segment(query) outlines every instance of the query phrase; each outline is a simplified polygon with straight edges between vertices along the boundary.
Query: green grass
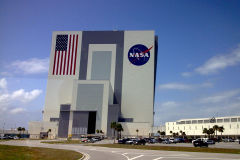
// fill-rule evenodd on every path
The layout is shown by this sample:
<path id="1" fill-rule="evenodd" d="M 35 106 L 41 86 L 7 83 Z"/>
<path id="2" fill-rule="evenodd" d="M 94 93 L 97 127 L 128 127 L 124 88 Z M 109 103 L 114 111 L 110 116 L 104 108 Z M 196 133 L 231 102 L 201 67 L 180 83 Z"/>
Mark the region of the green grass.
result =
<path id="1" fill-rule="evenodd" d="M 63 140 L 61 141 L 44 141 L 40 143 L 56 144 L 84 144 L 79 140 Z"/>
<path id="2" fill-rule="evenodd" d="M 32 147 L 14 146 L 4 145 L 0 145 L 0 160 L 57 160 L 77 160 L 81 158 L 82 156 L 83 155 L 79 153 L 74 151 L 66 150 L 55 149 L 45 148 Z"/>
<path id="3" fill-rule="evenodd" d="M 115 144 L 92 144 L 91 146 L 107 147 L 112 148 L 118 148 L 135 149 L 152 150 L 159 150 L 172 151 L 176 151 L 193 152 L 200 152 L 217 153 L 223 153 L 236 154 L 240 154 L 240 149 L 234 149 L 216 148 L 209 148 L 191 147 L 185 147 L 167 146 L 150 146 L 144 145 L 146 146 L 138 145 L 133 145 Z"/>

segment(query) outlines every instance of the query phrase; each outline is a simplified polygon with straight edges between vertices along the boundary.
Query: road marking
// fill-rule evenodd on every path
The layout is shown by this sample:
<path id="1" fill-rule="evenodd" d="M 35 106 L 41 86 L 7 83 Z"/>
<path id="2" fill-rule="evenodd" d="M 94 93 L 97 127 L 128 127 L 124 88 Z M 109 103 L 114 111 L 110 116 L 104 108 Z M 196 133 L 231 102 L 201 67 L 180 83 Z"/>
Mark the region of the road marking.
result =
<path id="1" fill-rule="evenodd" d="M 144 156 L 145 155 L 141 155 L 134 157 L 130 159 L 127 160 L 133 160 Z"/>
<path id="2" fill-rule="evenodd" d="M 163 158 L 164 157 L 161 157 L 157 158 L 152 160 L 158 160 Z"/>

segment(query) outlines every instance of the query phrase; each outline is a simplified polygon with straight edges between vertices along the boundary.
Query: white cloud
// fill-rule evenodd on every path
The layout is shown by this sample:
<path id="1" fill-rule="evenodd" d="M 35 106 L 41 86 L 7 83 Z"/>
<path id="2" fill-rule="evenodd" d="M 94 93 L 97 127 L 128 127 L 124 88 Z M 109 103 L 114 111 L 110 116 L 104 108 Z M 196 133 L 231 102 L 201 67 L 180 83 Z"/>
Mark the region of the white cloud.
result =
<path id="1" fill-rule="evenodd" d="M 170 122 L 175 121 L 180 119 L 197 118 L 207 118 L 221 116 L 228 116 L 239 115 L 240 113 L 240 101 L 239 97 L 240 93 L 240 89 L 235 89 L 237 90 L 232 90 L 218 93 L 211 95 L 205 95 L 204 97 L 195 99 L 191 99 L 185 102 L 169 101 L 155 104 L 155 125 L 163 124 L 165 122 Z"/>
<path id="2" fill-rule="evenodd" d="M 211 96 L 200 99 L 200 102 L 203 103 L 215 103 L 222 102 L 226 101 L 225 102 L 229 100 L 235 96 L 239 95 L 240 91 L 240 90 L 234 90 L 225 92 L 212 96 Z"/>
<path id="3" fill-rule="evenodd" d="M 240 63 L 240 43 L 238 47 L 238 48 L 233 51 L 232 53 L 223 55 L 218 55 L 213 57 L 208 60 L 201 66 L 195 69 L 195 72 L 200 73 L 198 74 L 206 75 L 219 72 L 219 71 L 224 69 L 230 66 L 234 66 Z"/>
<path id="4" fill-rule="evenodd" d="M 47 58 L 42 59 L 32 58 L 33 59 L 29 59 L 24 61 L 15 61 L 12 63 L 11 63 L 10 67 L 14 69 L 17 73 L 30 74 L 35 74 L 44 73 L 48 72 L 49 63 L 49 59 Z"/>
<path id="5" fill-rule="evenodd" d="M 7 88 L 7 82 L 5 78 L 1 78 L 3 79 L 0 79 L 0 88 L 5 89 Z"/>
<path id="6" fill-rule="evenodd" d="M 21 113 L 25 111 L 25 109 L 23 108 L 15 108 L 9 111 L 11 112 L 9 113 L 14 114 Z"/>
<path id="7" fill-rule="evenodd" d="M 17 99 L 23 102 L 29 102 L 31 101 L 40 95 L 42 92 L 41 90 L 35 89 L 29 92 L 25 92 L 25 90 L 23 89 L 19 89 L 21 90 L 17 90 L 12 93 L 11 98 L 13 99 Z"/>
<path id="8" fill-rule="evenodd" d="M 23 89 L 19 89 L 21 90 L 17 90 L 9 94 L 9 93 L 0 94 L 0 110 L 6 110 L 13 107 L 14 106 L 25 105 L 27 103 L 32 101 L 38 97 L 42 92 L 42 90 L 35 89 L 29 92 L 27 92 Z"/>
<path id="9" fill-rule="evenodd" d="M 163 107 L 172 107 L 179 106 L 177 105 L 179 104 L 174 101 L 166 101 L 168 102 L 164 102 L 160 105 Z"/>
<path id="10" fill-rule="evenodd" d="M 187 90 L 192 89 L 192 85 L 177 83 L 169 83 L 165 84 L 159 85 L 159 89 L 167 89 L 182 90 Z"/>
<path id="11" fill-rule="evenodd" d="M 184 72 L 180 74 L 182 75 L 181 76 L 185 77 L 189 77 L 193 74 L 190 72 Z"/>
<path id="12" fill-rule="evenodd" d="M 198 88 L 207 87 L 205 88 L 210 87 L 214 86 L 213 85 L 212 83 L 208 82 L 200 84 L 191 84 L 175 83 L 171 83 L 163 84 L 159 85 L 159 89 L 160 89 L 163 90 L 161 89 L 176 90 L 190 90 Z"/>

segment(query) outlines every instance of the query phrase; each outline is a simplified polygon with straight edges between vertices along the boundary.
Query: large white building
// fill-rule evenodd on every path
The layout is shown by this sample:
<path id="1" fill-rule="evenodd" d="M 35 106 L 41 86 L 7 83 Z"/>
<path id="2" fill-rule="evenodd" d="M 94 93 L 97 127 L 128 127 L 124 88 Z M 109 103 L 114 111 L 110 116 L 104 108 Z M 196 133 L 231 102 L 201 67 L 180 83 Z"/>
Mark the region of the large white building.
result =
<path id="1" fill-rule="evenodd" d="M 172 131 L 172 133 L 177 133 L 177 131 L 180 135 L 180 131 L 185 132 L 186 135 L 193 136 L 202 136 L 206 134 L 203 134 L 203 129 L 205 128 L 210 129 L 208 128 L 213 128 L 214 125 L 218 125 L 220 127 L 224 127 L 224 132 L 221 134 L 224 136 L 240 136 L 240 116 L 231 116 L 227 117 L 223 117 L 207 118 L 185 119 L 182 119 L 175 122 L 167 122 L 165 123 L 166 129 L 166 135 L 173 135 L 169 132 Z M 218 135 L 221 135 L 220 131 L 219 133 L 218 131 Z"/>
<path id="2" fill-rule="evenodd" d="M 107 135 L 111 135 L 110 123 L 114 121 L 121 123 L 124 130 L 123 135 L 136 135 L 136 129 L 139 129 L 139 135 L 148 135 L 151 131 L 153 125 L 154 95 L 157 52 L 157 38 L 154 31 L 58 31 L 53 33 L 52 38 L 52 44 L 45 103 L 42 122 L 30 122 L 28 127 L 32 138 L 38 138 L 41 132 L 47 132 L 50 128 L 55 137 L 68 137 L 70 134 L 73 137 L 78 137 L 83 134 L 91 134 L 95 133 L 96 129 L 101 130 Z"/>

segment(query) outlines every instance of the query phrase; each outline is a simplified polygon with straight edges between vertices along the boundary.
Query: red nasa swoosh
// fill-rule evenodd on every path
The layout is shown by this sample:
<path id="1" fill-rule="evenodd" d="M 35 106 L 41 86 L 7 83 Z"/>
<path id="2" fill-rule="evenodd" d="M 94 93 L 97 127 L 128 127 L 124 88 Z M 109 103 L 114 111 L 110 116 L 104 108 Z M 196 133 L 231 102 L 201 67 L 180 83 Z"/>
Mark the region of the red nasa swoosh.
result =
<path id="1" fill-rule="evenodd" d="M 144 51 L 139 53 L 139 54 L 142 53 L 146 53 L 150 51 L 153 47 L 154 46 L 151 47 L 148 49 Z M 132 60 L 135 62 L 138 58 L 136 57 Z"/>
<path id="2" fill-rule="evenodd" d="M 153 47 L 154 46 L 150 47 L 149 49 L 142 52 L 140 53 L 146 53 L 150 51 Z"/>

